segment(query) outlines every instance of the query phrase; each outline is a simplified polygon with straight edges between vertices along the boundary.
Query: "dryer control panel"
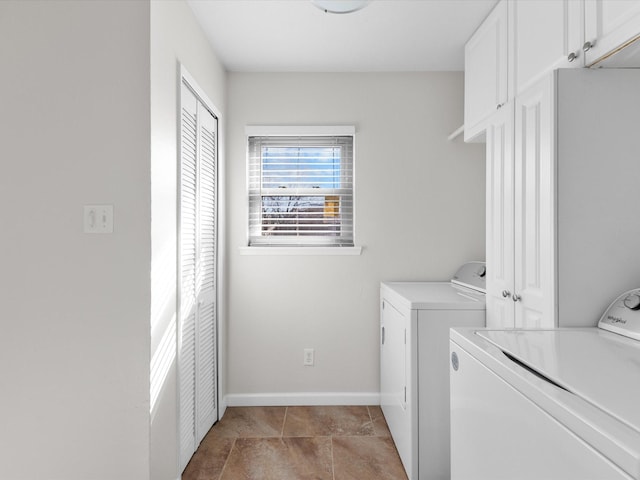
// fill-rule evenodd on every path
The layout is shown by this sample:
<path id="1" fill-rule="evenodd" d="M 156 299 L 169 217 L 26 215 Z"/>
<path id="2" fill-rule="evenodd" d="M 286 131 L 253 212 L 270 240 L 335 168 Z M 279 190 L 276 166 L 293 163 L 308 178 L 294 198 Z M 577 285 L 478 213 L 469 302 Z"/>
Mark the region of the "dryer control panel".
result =
<path id="1" fill-rule="evenodd" d="M 486 294 L 486 262 L 471 261 L 464 264 L 457 270 L 451 281 L 454 284 L 460 285 Z"/>
<path id="2" fill-rule="evenodd" d="M 603 329 L 608 330 L 640 341 L 640 288 L 623 293 L 617 298 L 608 308 L 600 319 L 598 326 Z"/>

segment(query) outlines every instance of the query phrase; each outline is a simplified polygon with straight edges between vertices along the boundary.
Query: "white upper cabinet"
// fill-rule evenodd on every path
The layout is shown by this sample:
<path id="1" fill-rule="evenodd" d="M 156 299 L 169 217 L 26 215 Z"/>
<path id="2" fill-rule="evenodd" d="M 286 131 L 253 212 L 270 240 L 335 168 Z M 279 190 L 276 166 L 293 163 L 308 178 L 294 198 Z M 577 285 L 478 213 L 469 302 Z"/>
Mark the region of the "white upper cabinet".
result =
<path id="1" fill-rule="evenodd" d="M 513 92 L 517 96 L 547 73 L 557 68 L 583 67 L 584 63 L 584 55 L 582 50 L 584 34 L 584 0 L 518 0 L 509 4 L 512 29 L 512 37 L 510 42 L 513 52 L 512 80 L 514 84 Z"/>
<path id="2" fill-rule="evenodd" d="M 593 66 L 620 48 L 640 38 L 640 1 L 636 0 L 585 0 L 585 40 L 583 48 L 587 66 Z M 637 58 L 632 60 L 633 64 L 612 64 L 606 66 L 639 67 Z"/>
<path id="3" fill-rule="evenodd" d="M 465 141 L 477 140 L 484 132 L 486 122 L 490 115 L 507 102 L 508 96 L 507 88 L 508 72 L 508 49 L 507 45 L 508 29 L 508 6 L 506 1 L 501 1 L 494 9 L 466 44 L 465 53 Z"/>
<path id="4" fill-rule="evenodd" d="M 589 67 L 595 66 L 640 68 L 640 0 L 501 0 L 465 45 L 465 141 L 484 141 L 491 115 L 508 102 L 522 93 L 548 73 L 558 68 Z"/>

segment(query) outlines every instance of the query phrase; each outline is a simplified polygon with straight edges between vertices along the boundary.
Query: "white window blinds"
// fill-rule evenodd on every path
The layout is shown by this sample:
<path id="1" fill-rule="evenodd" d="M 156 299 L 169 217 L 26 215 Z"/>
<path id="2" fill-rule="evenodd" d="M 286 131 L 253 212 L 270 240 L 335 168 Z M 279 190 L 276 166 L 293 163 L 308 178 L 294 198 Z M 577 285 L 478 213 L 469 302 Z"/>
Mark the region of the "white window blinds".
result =
<path id="1" fill-rule="evenodd" d="M 249 232 L 249 245 L 302 246 L 353 246 L 353 135 L 299 135 L 293 136 L 275 135 L 249 136 L 248 141 Z"/>

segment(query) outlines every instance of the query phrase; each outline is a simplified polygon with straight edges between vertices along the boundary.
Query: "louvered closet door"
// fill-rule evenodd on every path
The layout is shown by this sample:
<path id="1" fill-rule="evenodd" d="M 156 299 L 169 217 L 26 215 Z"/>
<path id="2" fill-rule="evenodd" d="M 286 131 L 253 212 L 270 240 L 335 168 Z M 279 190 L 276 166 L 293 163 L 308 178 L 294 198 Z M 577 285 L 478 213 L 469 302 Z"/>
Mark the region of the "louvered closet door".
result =
<path id="1" fill-rule="evenodd" d="M 216 310 L 216 194 L 217 120 L 202 104 L 189 88 L 183 84 L 181 95 L 181 122 L 179 272 L 179 329 L 178 358 L 179 392 L 180 469 L 183 470 L 202 439 L 217 417 Z"/>
<path id="2" fill-rule="evenodd" d="M 178 364 L 179 388 L 180 468 L 185 467 L 196 448 L 195 428 L 196 354 L 196 258 L 197 254 L 196 235 L 197 189 L 197 159 L 198 155 L 197 132 L 197 99 L 184 84 L 182 88 L 180 184 L 179 273 L 180 288 L 179 307 Z"/>
<path id="3" fill-rule="evenodd" d="M 196 274 L 197 296 L 197 314 L 196 409 L 196 440 L 198 444 L 213 424 L 217 416 L 216 401 L 217 394 L 216 389 L 216 255 L 216 163 L 217 137 L 217 120 L 200 102 L 198 106 L 199 146 L 198 179 L 199 183 L 198 198 L 198 249 Z"/>

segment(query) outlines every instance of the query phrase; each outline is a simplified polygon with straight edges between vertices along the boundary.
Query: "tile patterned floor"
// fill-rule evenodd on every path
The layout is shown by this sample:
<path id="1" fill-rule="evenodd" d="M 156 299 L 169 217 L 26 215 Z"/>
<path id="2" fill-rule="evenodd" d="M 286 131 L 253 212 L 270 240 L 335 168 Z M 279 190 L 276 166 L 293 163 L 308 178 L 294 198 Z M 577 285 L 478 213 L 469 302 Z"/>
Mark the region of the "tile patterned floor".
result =
<path id="1" fill-rule="evenodd" d="M 224 416 L 208 433 L 182 475 L 182 480 L 407 480 L 405 474 L 382 413 L 380 407 L 352 406 L 329 407 L 325 406 L 301 407 L 229 407 Z"/>

